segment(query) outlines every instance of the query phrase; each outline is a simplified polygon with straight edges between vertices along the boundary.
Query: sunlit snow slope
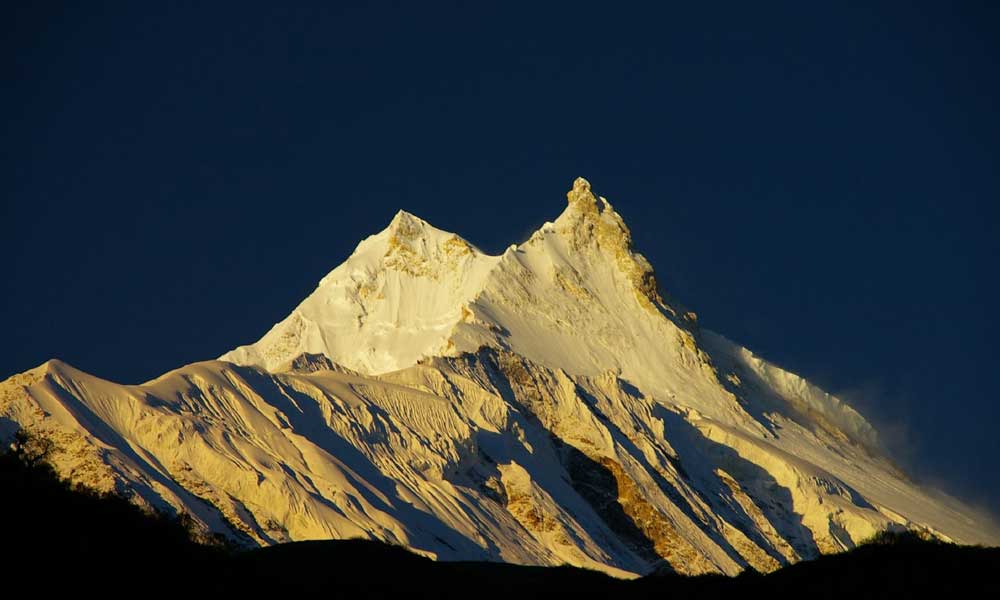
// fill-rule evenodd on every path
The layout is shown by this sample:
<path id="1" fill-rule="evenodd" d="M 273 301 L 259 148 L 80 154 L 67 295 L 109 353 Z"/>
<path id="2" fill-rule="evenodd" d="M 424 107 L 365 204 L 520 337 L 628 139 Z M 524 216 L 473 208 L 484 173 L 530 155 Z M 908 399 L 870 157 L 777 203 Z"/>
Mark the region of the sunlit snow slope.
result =
<path id="1" fill-rule="evenodd" d="M 628 228 L 606 200 L 593 195 L 586 180 L 575 181 L 564 213 L 500 256 L 488 256 L 461 238 L 400 211 L 385 230 L 366 239 L 286 318 L 256 342 L 211 361 L 189 365 L 140 386 L 118 386 L 54 360 L 0 384 L 0 435 L 23 429 L 54 441 L 52 463 L 67 477 L 85 485 L 126 494 L 143 504 L 186 511 L 207 528 L 254 545 L 309 539 L 366 537 L 398 543 L 443 560 L 496 560 L 539 565 L 575 564 L 625 576 L 661 570 L 736 573 L 748 566 L 765 571 L 822 553 L 844 550 L 882 528 L 912 528 L 960 542 L 997 544 L 1000 535 L 970 510 L 943 494 L 919 489 L 884 456 L 875 431 L 861 415 L 836 398 L 720 336 L 700 329 L 695 316 L 663 296 L 648 262 L 632 250 Z"/>

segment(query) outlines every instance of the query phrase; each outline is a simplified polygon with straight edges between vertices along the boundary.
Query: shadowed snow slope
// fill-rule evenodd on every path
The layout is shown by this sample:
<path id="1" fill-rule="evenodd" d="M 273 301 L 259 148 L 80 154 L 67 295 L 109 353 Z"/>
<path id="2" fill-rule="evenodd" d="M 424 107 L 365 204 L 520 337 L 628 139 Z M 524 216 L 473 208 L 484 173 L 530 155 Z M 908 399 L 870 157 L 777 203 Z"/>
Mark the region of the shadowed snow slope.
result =
<path id="1" fill-rule="evenodd" d="M 441 560 L 491 560 L 543 565 L 568 563 L 626 576 L 657 571 L 733 574 L 748 566 L 765 571 L 821 553 L 838 552 L 883 529 L 918 529 L 953 541 L 996 543 L 1000 536 L 958 501 L 916 487 L 882 454 L 874 428 L 847 404 L 720 336 L 700 329 L 695 316 L 663 297 L 648 261 L 632 250 L 629 230 L 609 203 L 578 178 L 562 215 L 498 257 L 485 255 L 466 241 L 401 211 L 385 230 L 362 241 L 348 260 L 323 278 L 315 292 L 257 342 L 210 361 L 189 365 L 140 386 L 114 385 L 54 360 L 0 384 L 0 435 L 20 427 L 55 442 L 51 462 L 63 475 L 84 485 L 125 494 L 142 504 L 186 511 L 205 527 L 250 544 L 266 545 L 292 540 L 363 537 L 397 543 Z"/>

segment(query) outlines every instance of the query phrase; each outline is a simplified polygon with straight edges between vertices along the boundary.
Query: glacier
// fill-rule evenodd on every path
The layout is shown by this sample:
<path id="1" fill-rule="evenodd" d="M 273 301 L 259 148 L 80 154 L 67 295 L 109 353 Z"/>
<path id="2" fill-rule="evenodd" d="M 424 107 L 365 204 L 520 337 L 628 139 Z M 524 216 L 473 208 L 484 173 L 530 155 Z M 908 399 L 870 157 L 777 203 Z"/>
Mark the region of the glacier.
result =
<path id="1" fill-rule="evenodd" d="M 578 177 L 561 215 L 497 257 L 402 210 L 385 229 L 361 241 L 349 259 L 322 278 L 316 290 L 258 340 L 209 361 L 190 364 L 138 386 L 108 382 L 55 359 L 0 383 L 0 436 L 21 429 L 53 441 L 50 461 L 60 474 L 78 484 L 124 495 L 145 506 L 188 513 L 200 526 L 251 547 L 300 540 L 362 537 L 397 544 L 438 560 L 485 560 L 538 565 L 573 564 L 625 578 L 655 572 L 736 574 L 749 567 L 762 571 L 847 548 L 883 529 L 911 529 L 960 543 L 997 544 L 1000 534 L 989 520 L 954 498 L 914 483 L 886 454 L 872 425 L 847 403 L 700 325 L 695 314 L 665 294 L 649 262 L 632 248 L 631 232 L 609 202 Z"/>

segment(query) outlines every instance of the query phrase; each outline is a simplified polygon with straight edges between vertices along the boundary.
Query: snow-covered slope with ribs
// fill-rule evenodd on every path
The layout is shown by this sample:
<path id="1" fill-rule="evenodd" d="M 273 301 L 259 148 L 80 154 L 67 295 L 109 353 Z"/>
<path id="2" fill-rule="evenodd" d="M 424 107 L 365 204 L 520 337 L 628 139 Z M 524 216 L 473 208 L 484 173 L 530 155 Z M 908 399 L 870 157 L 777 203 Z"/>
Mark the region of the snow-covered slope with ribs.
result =
<path id="1" fill-rule="evenodd" d="M 821 553 L 841 551 L 883 528 L 911 528 L 965 543 L 1000 541 L 991 524 L 944 494 L 919 489 L 881 451 L 876 432 L 860 414 L 836 398 L 719 335 L 700 329 L 695 315 L 665 298 L 646 259 L 633 251 L 629 230 L 608 202 L 578 178 L 562 215 L 498 257 L 485 254 L 466 241 L 401 211 L 384 231 L 367 238 L 286 318 L 253 344 L 237 348 L 217 361 L 194 363 L 138 387 L 109 383 L 54 360 L 0 384 L 0 435 L 23 429 L 54 441 L 51 463 L 74 482 L 129 495 L 140 503 L 187 512 L 206 527 L 252 544 L 358 536 L 398 543 L 443 560 L 496 560 L 541 565 L 574 564 L 625 576 L 660 570 L 735 573 L 748 566 L 765 571 Z"/>
<path id="2" fill-rule="evenodd" d="M 446 349 L 450 332 L 463 315 L 462 308 L 478 294 L 499 259 L 484 254 L 459 236 L 439 230 L 413 215 L 400 210 L 385 230 L 362 241 L 350 258 L 322 279 L 317 289 L 284 320 L 276 325 L 256 344 L 241 347 L 223 356 L 223 360 L 275 369 L 305 352 L 325 355 L 336 363 L 361 372 L 382 373 L 413 365 L 422 357 L 441 353 Z"/>

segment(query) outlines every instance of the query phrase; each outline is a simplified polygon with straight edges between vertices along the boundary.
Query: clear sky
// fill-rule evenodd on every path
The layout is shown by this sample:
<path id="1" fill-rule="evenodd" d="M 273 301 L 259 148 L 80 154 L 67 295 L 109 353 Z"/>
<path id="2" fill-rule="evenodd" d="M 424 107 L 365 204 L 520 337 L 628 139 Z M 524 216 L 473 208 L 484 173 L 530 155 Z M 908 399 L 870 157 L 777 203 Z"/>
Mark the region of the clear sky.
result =
<path id="1" fill-rule="evenodd" d="M 984 506 L 1000 509 L 1000 404 L 996 358 L 1000 197 L 999 5 L 953 2 L 711 3 L 681 9 L 627 4 L 471 3 L 357 3 L 26 3 L 0 18 L 2 259 L 0 378 L 56 357 L 112 381 L 135 383 L 256 339 L 297 304 L 365 236 L 382 229 L 400 207 L 496 253 L 560 213 L 573 178 L 583 175 L 620 211 L 669 293 L 700 314 L 700 322 L 849 400 L 873 421 L 916 475 Z"/>

